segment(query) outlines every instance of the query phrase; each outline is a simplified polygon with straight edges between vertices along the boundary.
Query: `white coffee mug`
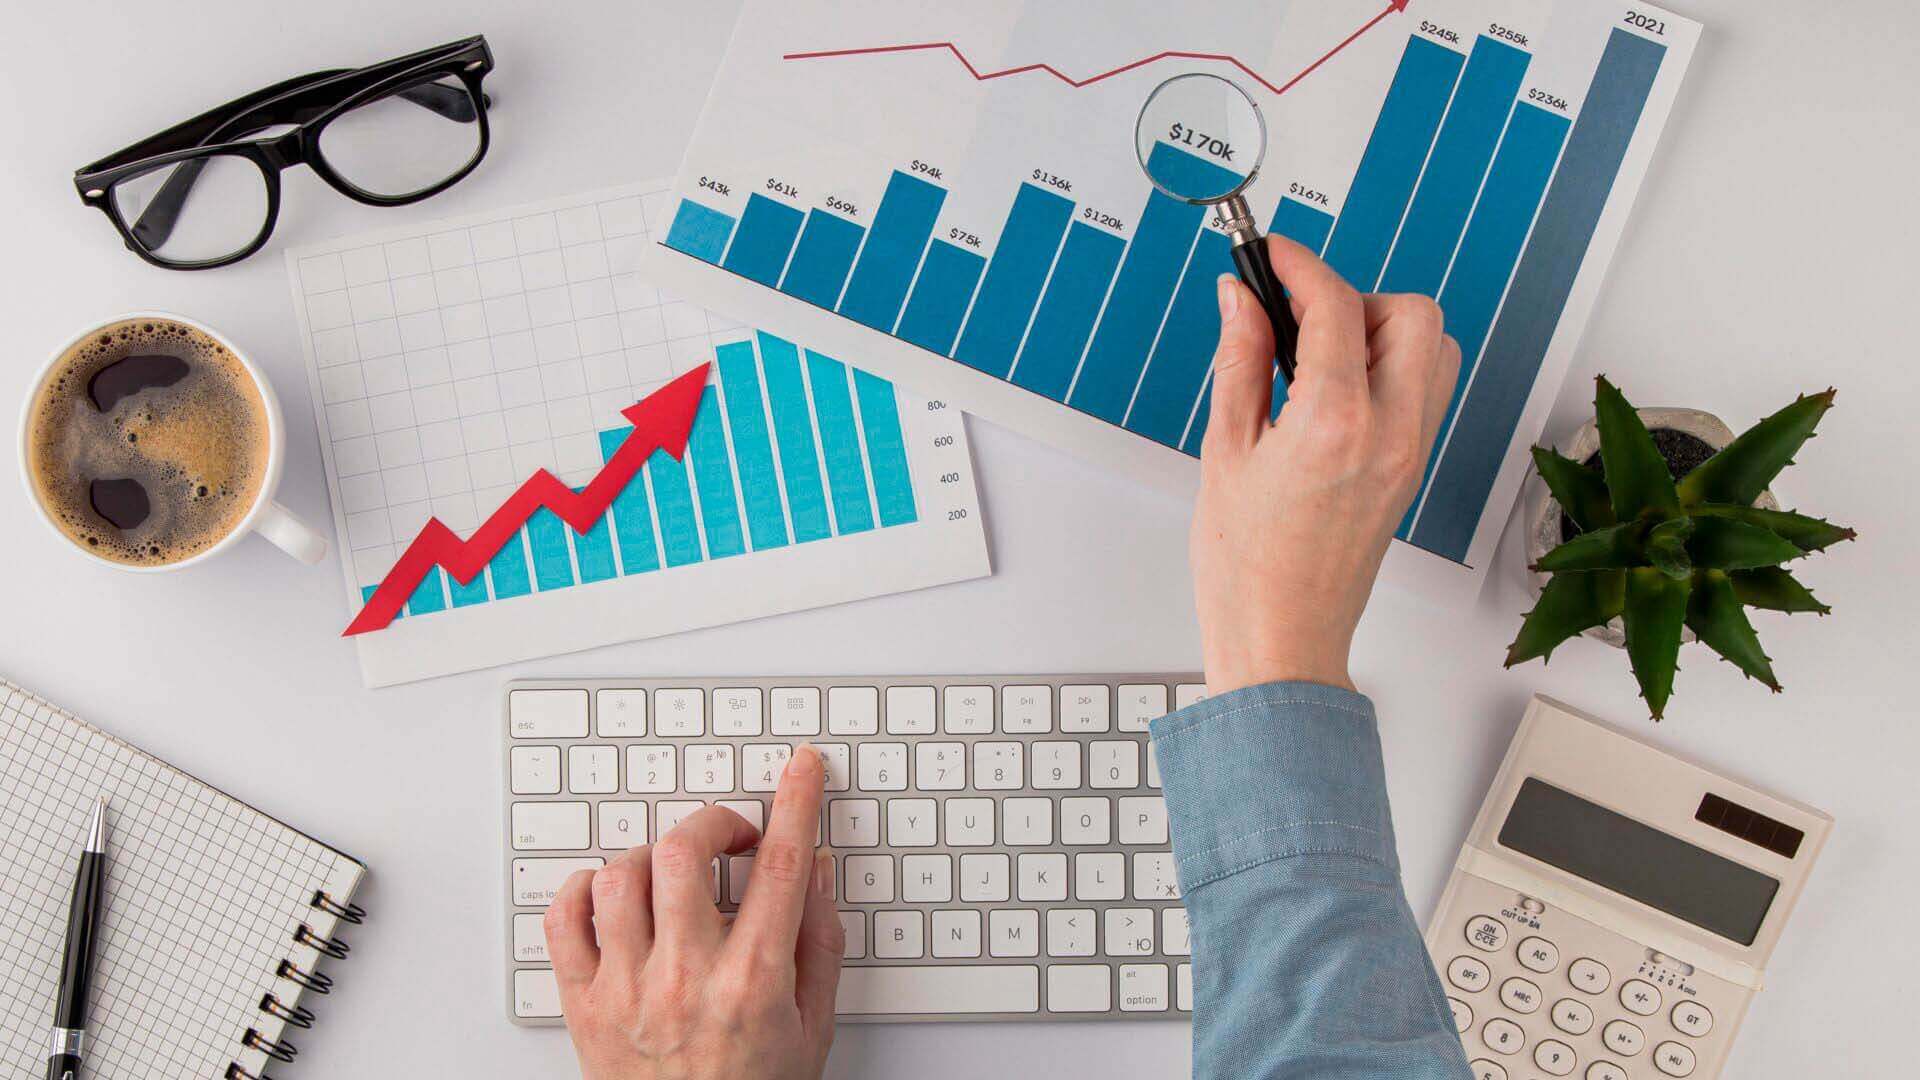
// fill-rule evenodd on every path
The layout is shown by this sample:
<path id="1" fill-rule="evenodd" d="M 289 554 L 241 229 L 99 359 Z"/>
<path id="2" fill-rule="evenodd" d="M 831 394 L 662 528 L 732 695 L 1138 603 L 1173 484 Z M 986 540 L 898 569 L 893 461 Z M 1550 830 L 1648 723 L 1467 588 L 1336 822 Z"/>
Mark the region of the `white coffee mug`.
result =
<path id="1" fill-rule="evenodd" d="M 273 499 L 284 464 L 284 423 L 277 398 L 266 378 L 241 349 L 217 331 L 199 321 L 173 313 L 157 311 L 136 311 L 107 318 L 73 335 L 54 351 L 34 380 L 26 396 L 21 415 L 17 447 L 23 483 L 44 524 L 69 548 L 96 562 L 133 572 L 157 572 L 178 570 L 204 562 L 225 551 L 249 533 L 255 531 L 298 560 L 309 565 L 322 561 L 328 550 L 328 540 Z M 225 347 L 247 373 L 261 401 L 267 422 L 267 463 L 253 505 L 226 535 L 203 551 L 185 559 L 160 565 L 133 565 L 113 560 L 77 544 L 59 527 L 50 508 L 43 503 L 30 471 L 29 441 L 33 411 L 44 388 L 66 356 L 81 341 L 109 327 L 140 318 L 172 322 L 199 331 Z"/>

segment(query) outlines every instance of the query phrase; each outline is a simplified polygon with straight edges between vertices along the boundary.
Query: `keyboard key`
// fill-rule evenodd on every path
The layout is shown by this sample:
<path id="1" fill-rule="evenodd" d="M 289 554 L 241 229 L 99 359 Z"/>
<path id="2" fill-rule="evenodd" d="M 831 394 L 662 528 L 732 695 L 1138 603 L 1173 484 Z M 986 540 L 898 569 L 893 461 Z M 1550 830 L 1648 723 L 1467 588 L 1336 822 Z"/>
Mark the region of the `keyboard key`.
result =
<path id="1" fill-rule="evenodd" d="M 732 811 L 754 826 L 757 831 L 764 829 L 765 804 L 757 800 L 717 800 L 715 805 Z"/>
<path id="2" fill-rule="evenodd" d="M 543 924 L 544 916 L 540 913 L 516 913 L 513 918 L 513 959 L 520 962 L 546 963 L 549 959 Z"/>
<path id="3" fill-rule="evenodd" d="M 963 790 L 965 785 L 965 745 L 957 742 L 923 742 L 915 745 L 914 787 L 923 791 Z"/>
<path id="4" fill-rule="evenodd" d="M 906 687 L 889 687 L 886 692 L 886 726 L 889 734 L 900 735 L 934 734 L 935 728 L 936 696 L 932 686 L 910 686 Z"/>
<path id="5" fill-rule="evenodd" d="M 1629 1011 L 1640 1016 L 1650 1016 L 1659 1011 L 1662 1003 L 1662 995 L 1658 988 L 1643 980 L 1632 979 L 1622 984 L 1619 994 L 1620 1004 Z"/>
<path id="6" fill-rule="evenodd" d="M 851 754 L 847 744 L 828 743 L 815 745 L 815 749 L 820 753 L 825 773 L 825 791 L 850 791 L 852 781 Z"/>
<path id="7" fill-rule="evenodd" d="M 1157 790 L 1163 788 L 1160 770 L 1157 760 L 1157 753 L 1155 743 L 1149 742 L 1146 747 L 1147 765 L 1147 787 Z"/>
<path id="8" fill-rule="evenodd" d="M 877 959 L 911 959 L 924 957 L 924 919 L 919 911 L 882 911 L 874 914 L 874 954 Z"/>
<path id="9" fill-rule="evenodd" d="M 556 892 L 569 875 L 581 869 L 597 869 L 605 865 L 605 859 L 597 857 L 576 857 L 572 858 L 525 858 L 512 860 L 511 875 L 515 906 L 550 906 Z"/>
<path id="10" fill-rule="evenodd" d="M 1165 954 L 1173 956 L 1188 956 L 1191 952 L 1188 915 L 1183 907 L 1168 907 L 1161 910 L 1162 943 L 1161 948 Z"/>
<path id="11" fill-rule="evenodd" d="M 921 966 L 848 967 L 841 972 L 834 1009 L 842 1015 L 875 1015 L 1033 1013 L 1039 1012 L 1039 968 L 1032 965 Z"/>
<path id="12" fill-rule="evenodd" d="M 974 786 L 980 790 L 1013 790 L 1025 787 L 1024 744 L 1017 742 L 980 742 L 974 744 Z"/>
<path id="13" fill-rule="evenodd" d="M 647 843 L 648 808 L 646 803 L 634 801 L 602 801 L 596 807 L 599 829 L 598 846 L 605 849 L 623 850 Z"/>
<path id="14" fill-rule="evenodd" d="M 1089 745 L 1089 786 L 1096 789 L 1126 789 L 1139 787 L 1139 744 L 1131 740 L 1123 741 L 1096 741 Z"/>
<path id="15" fill-rule="evenodd" d="M 1192 974 L 1192 964 L 1182 963 L 1176 966 L 1176 984 L 1175 1007 L 1180 1010 L 1189 1012 L 1193 1011 Z"/>
<path id="16" fill-rule="evenodd" d="M 1047 1006 L 1049 1011 L 1059 1013 L 1094 1012 L 1106 1012 L 1111 1010 L 1111 969 L 1105 965 L 1074 965 L 1054 964 L 1047 968 Z"/>
<path id="17" fill-rule="evenodd" d="M 1169 1007 L 1169 970 L 1165 964 L 1122 964 L 1119 970 L 1119 1005 L 1122 1012 L 1165 1012 Z"/>
<path id="18" fill-rule="evenodd" d="M 1007 902 L 1010 898 L 1011 869 L 1010 857 L 1002 852 L 981 854 L 965 854 L 960 857 L 961 899 L 966 902 L 980 903 Z"/>
<path id="19" fill-rule="evenodd" d="M 1590 1031 L 1594 1023 L 1594 1014 L 1591 1008 L 1582 1002 L 1569 998 L 1564 998 L 1555 1002 L 1550 1012 L 1552 1022 L 1556 1028 L 1569 1034 L 1577 1036 L 1583 1035 Z"/>
<path id="20" fill-rule="evenodd" d="M 1133 897 L 1137 900 L 1177 900 L 1181 896 L 1173 856 L 1170 852 L 1135 852 L 1132 857 Z"/>
<path id="21" fill-rule="evenodd" d="M 1541 1005 L 1542 993 L 1538 985 L 1524 978 L 1514 977 L 1503 981 L 1500 991 L 1500 1000 L 1512 1011 L 1523 1015 L 1537 1012 Z"/>
<path id="22" fill-rule="evenodd" d="M 895 899 L 895 864 L 893 855 L 848 855 L 843 858 L 846 870 L 846 880 L 842 898 L 851 903 L 892 903 Z"/>
<path id="23" fill-rule="evenodd" d="M 908 776 L 906 743 L 861 743 L 858 748 L 858 787 L 864 791 L 902 791 L 906 789 Z"/>
<path id="24" fill-rule="evenodd" d="M 880 844 L 880 803 L 875 799 L 835 799 L 828 802 L 829 844 L 834 847 L 874 847 Z"/>
<path id="25" fill-rule="evenodd" d="M 1205 685 L 1196 683 L 1182 683 L 1176 685 L 1174 706 L 1175 710 L 1184 709 L 1204 699 L 1207 695 Z"/>
<path id="26" fill-rule="evenodd" d="M 638 689 L 600 689 L 596 695 L 596 732 L 599 737 L 608 738 L 641 737 L 646 736 L 647 691 Z"/>
<path id="27" fill-rule="evenodd" d="M 1104 913 L 1104 927 L 1105 953 L 1110 956 L 1143 956 L 1153 954 L 1154 930 L 1154 911 L 1143 908 L 1109 908 Z"/>
<path id="28" fill-rule="evenodd" d="M 1060 688 L 1060 730 L 1064 733 L 1103 733 L 1109 731 L 1112 723 L 1111 714 L 1110 688 L 1103 684 L 1065 685 Z"/>
<path id="29" fill-rule="evenodd" d="M 1125 732 L 1148 732 L 1150 721 L 1168 713 L 1168 692 L 1166 686 L 1158 684 L 1127 684 L 1119 687 L 1119 730 Z"/>
<path id="30" fill-rule="evenodd" d="M 627 749 L 627 790 L 632 793 L 668 794 L 677 791 L 677 748 L 670 745 L 629 745 Z"/>
<path id="31" fill-rule="evenodd" d="M 1156 845 L 1168 843 L 1168 818 L 1164 798 L 1156 796 L 1122 797 L 1119 801 L 1119 843 L 1133 845 Z"/>
<path id="32" fill-rule="evenodd" d="M 690 793 L 721 793 L 736 791 L 735 772 L 735 748 L 729 744 L 701 744 L 688 747 L 686 755 L 685 790 Z"/>
<path id="33" fill-rule="evenodd" d="M 1502 1017 L 1497 1017 L 1488 1021 L 1482 1029 L 1481 1035 L 1482 1041 L 1488 1048 L 1499 1054 L 1512 1055 L 1523 1049 L 1526 1040 L 1524 1031 L 1515 1023 Z"/>
<path id="34" fill-rule="evenodd" d="M 1064 901 L 1067 897 L 1067 859 L 1063 853 L 1030 853 L 1020 855 L 1017 861 L 1019 899 L 1024 902 Z"/>
<path id="35" fill-rule="evenodd" d="M 1556 969 L 1559 961 L 1559 952 L 1557 946 L 1543 938 L 1531 936 L 1521 941 L 1516 950 L 1517 958 L 1523 966 L 1536 973 L 1547 974 Z"/>
<path id="36" fill-rule="evenodd" d="M 948 686 L 943 693 L 944 707 L 942 729 L 949 734 L 986 734 L 993 732 L 993 713 L 994 689 L 988 686 Z"/>
<path id="37" fill-rule="evenodd" d="M 713 690 L 713 731 L 716 736 L 760 736 L 763 732 L 762 691 L 758 688 L 723 688 Z"/>
<path id="38" fill-rule="evenodd" d="M 838 911 L 838 915 L 845 935 L 844 959 L 863 959 L 867 956 L 866 939 L 866 915 L 863 911 Z"/>
<path id="39" fill-rule="evenodd" d="M 902 875 L 901 894 L 904 903 L 951 903 L 953 888 L 953 870 L 952 857 L 944 854 L 917 854 L 902 856 L 900 869 Z"/>
<path id="40" fill-rule="evenodd" d="M 1671 1021 L 1675 1029 L 1685 1035 L 1696 1038 L 1705 1037 L 1713 1028 L 1713 1015 L 1705 1006 L 1695 1002 L 1683 1001 L 1674 1008 L 1671 1014 Z"/>
<path id="41" fill-rule="evenodd" d="M 588 695 L 585 689 L 513 689 L 508 695 L 509 730 L 512 737 L 520 739 L 586 738 L 588 725 Z"/>
<path id="42" fill-rule="evenodd" d="M 864 686 L 853 687 L 836 686 L 828 688 L 827 699 L 828 732 L 834 735 L 869 735 L 878 733 L 879 696 L 877 688 Z"/>
<path id="43" fill-rule="evenodd" d="M 612 746 L 573 745 L 568 748 L 568 787 L 570 792 L 582 794 L 609 794 L 618 791 L 618 749 Z"/>
<path id="44" fill-rule="evenodd" d="M 887 830 L 887 844 L 896 847 L 931 847 L 937 844 L 937 809 L 935 799 L 893 799 L 886 802 Z"/>
<path id="45" fill-rule="evenodd" d="M 1125 854 L 1116 852 L 1080 853 L 1074 856 L 1074 876 L 1073 889 L 1075 899 L 1085 901 L 1111 901 L 1124 899 Z"/>
<path id="46" fill-rule="evenodd" d="M 767 794 L 776 791 L 793 750 L 788 744 L 748 744 L 741 749 L 742 767 L 742 791 Z"/>
<path id="47" fill-rule="evenodd" d="M 557 794 L 560 790 L 560 752 L 557 746 L 514 746 L 510 751 L 511 774 L 511 793 L 516 794 Z"/>
<path id="48" fill-rule="evenodd" d="M 1090 909 L 1055 908 L 1047 911 L 1047 954 L 1052 957 L 1090 957 L 1095 955 L 1095 912 Z"/>
<path id="49" fill-rule="evenodd" d="M 1664 1074 L 1675 1077 L 1686 1077 L 1693 1073 L 1697 1064 L 1696 1054 L 1691 1048 L 1678 1042 L 1668 1041 L 1657 1046 L 1653 1053 L 1654 1065 Z"/>
<path id="50" fill-rule="evenodd" d="M 1048 686 L 1004 686 L 1002 690 L 1002 731 L 1008 734 L 1028 734 L 1049 733 L 1053 730 L 1052 711 L 1052 689 Z"/>
<path id="51" fill-rule="evenodd" d="M 794 736 L 818 736 L 821 732 L 820 691 L 813 687 L 797 688 L 776 688 L 770 692 L 770 729 L 773 735 Z"/>
<path id="52" fill-rule="evenodd" d="M 1111 803 L 1107 797 L 1068 797 L 1060 800 L 1061 828 L 1061 843 L 1068 845 L 1104 845 L 1110 843 L 1111 825 Z"/>
<path id="53" fill-rule="evenodd" d="M 951 847 L 978 847 L 991 846 L 994 842 L 996 807 L 993 799 L 987 798 L 953 798 L 945 801 L 944 808 L 947 845 Z"/>
<path id="54" fill-rule="evenodd" d="M 1566 1044 L 1553 1039 L 1544 1039 L 1535 1047 L 1534 1059 L 1537 1066 L 1548 1074 L 1556 1077 L 1569 1075 L 1577 1065 L 1577 1056 L 1572 1048 Z"/>
<path id="55" fill-rule="evenodd" d="M 1039 914 L 1036 910 L 999 908 L 989 911 L 989 954 L 994 957 L 1030 957 L 1038 955 L 1039 943 Z"/>
<path id="56" fill-rule="evenodd" d="M 1081 755 L 1079 742 L 1039 741 L 1031 745 L 1032 787 L 1042 790 L 1071 790 L 1081 788 Z"/>
<path id="57" fill-rule="evenodd" d="M 704 706 L 704 693 L 697 689 L 661 689 L 655 693 L 655 728 L 658 735 L 668 737 L 697 737 L 705 734 Z"/>
<path id="58" fill-rule="evenodd" d="M 589 847 L 588 824 L 588 802 L 515 802 L 510 811 L 512 847 L 516 850 L 577 850 Z"/>
<path id="59" fill-rule="evenodd" d="M 982 955 L 982 921 L 980 912 L 973 910 L 940 910 L 932 913 L 932 955 L 937 958 L 976 958 Z"/>
<path id="60" fill-rule="evenodd" d="M 1577 989 L 1591 995 L 1597 995 L 1605 991 L 1611 983 L 1611 971 L 1599 961 L 1589 958 L 1576 959 L 1569 967 L 1567 974 L 1569 982 Z"/>
<path id="61" fill-rule="evenodd" d="M 513 974 L 515 1016 L 522 1018 L 556 1018 L 562 1015 L 557 984 L 552 969 L 516 969 Z"/>
<path id="62" fill-rule="evenodd" d="M 1003 813 L 1002 842 L 1009 846 L 1043 846 L 1052 844 L 1053 802 L 1050 798 L 1007 798 L 1001 803 Z"/>
<path id="63" fill-rule="evenodd" d="M 727 898 L 728 902 L 736 905 L 742 902 L 746 894 L 754 859 L 750 854 L 726 857 Z"/>

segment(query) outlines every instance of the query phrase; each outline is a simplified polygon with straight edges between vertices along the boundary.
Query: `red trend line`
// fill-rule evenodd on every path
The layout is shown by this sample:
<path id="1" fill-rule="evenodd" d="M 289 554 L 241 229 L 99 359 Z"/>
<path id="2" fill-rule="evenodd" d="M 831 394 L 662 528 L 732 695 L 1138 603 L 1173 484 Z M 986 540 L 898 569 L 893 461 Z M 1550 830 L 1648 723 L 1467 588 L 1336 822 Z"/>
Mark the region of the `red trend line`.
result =
<path id="1" fill-rule="evenodd" d="M 1219 61 L 1233 65 L 1275 95 L 1284 93 L 1389 16 L 1404 11 L 1412 0 L 1389 0 L 1386 8 L 1285 83 L 1276 84 L 1233 55 L 1175 50 L 1166 50 L 1078 80 L 1047 63 L 1034 63 L 992 71 L 979 70 L 952 41 L 789 53 L 782 56 L 786 60 L 803 60 L 945 49 L 952 54 L 975 80 L 984 81 L 1035 71 L 1043 71 L 1071 87 L 1080 88 L 1168 58 Z"/>
<path id="2" fill-rule="evenodd" d="M 581 535 L 592 529 L 654 451 L 662 450 L 678 460 L 684 452 L 707 381 L 710 364 L 703 364 L 672 381 L 621 412 L 634 428 L 585 488 L 577 494 L 544 468 L 532 475 L 465 541 L 435 517 L 427 522 L 342 635 L 351 636 L 387 627 L 435 565 L 441 567 L 462 584 L 469 583 L 540 508 L 547 507 Z"/>

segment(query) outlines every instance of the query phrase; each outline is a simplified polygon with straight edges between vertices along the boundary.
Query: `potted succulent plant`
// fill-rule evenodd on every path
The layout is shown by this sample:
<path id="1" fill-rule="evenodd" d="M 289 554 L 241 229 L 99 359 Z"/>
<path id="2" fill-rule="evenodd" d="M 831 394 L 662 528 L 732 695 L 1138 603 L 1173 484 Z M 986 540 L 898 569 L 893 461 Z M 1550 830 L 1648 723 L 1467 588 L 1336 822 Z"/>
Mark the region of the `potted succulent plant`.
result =
<path id="1" fill-rule="evenodd" d="M 1599 447 L 1596 468 L 1542 446 L 1533 450 L 1536 467 L 1571 528 L 1561 543 L 1537 557 L 1530 569 L 1547 576 L 1537 603 L 1526 616 L 1507 656 L 1507 667 L 1547 656 L 1565 640 L 1620 619 L 1631 667 L 1654 719 L 1661 718 L 1671 694 L 1680 646 L 1686 631 L 1775 692 L 1781 689 L 1744 608 L 1825 614 L 1828 610 L 1783 565 L 1853 536 L 1853 530 L 1775 507 L 1766 488 L 1810 436 L 1833 402 L 1834 391 L 1801 397 L 1688 468 L 1673 468 L 1674 440 L 1664 454 L 1642 417 L 1604 376 L 1597 380 L 1595 408 Z"/>

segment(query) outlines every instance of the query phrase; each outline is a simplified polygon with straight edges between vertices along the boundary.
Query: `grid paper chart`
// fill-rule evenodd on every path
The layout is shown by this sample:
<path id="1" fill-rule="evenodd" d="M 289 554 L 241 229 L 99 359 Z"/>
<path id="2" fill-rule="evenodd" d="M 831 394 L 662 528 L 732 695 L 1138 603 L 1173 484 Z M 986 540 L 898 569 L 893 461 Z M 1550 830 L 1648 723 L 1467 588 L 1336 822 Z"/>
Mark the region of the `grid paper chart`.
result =
<path id="1" fill-rule="evenodd" d="M 355 637 L 367 683 L 382 685 L 986 575 L 989 567 L 963 418 L 940 402 L 912 400 L 888 382 L 805 345 L 741 326 L 652 288 L 637 267 L 670 198 L 664 181 L 337 241 L 288 253 L 288 264 L 305 347 L 351 611 L 357 611 L 430 517 L 465 536 L 540 468 L 577 490 L 589 483 L 632 430 L 620 413 L 670 379 L 704 363 L 713 364 L 684 457 L 655 453 L 593 529 L 579 535 L 549 510 L 539 509 L 479 576 L 464 584 L 435 567 L 391 626 Z"/>
<path id="2" fill-rule="evenodd" d="M 85 1074 L 105 1080 L 223 1077 L 231 1062 L 259 1072 L 266 1056 L 241 1044 L 249 1028 L 278 1039 L 283 1022 L 259 1010 L 267 992 L 292 1007 L 302 989 L 275 974 L 283 958 L 313 971 L 316 953 L 291 939 L 301 924 L 330 936 L 335 919 L 310 905 L 317 889 L 346 902 L 364 871 L 362 865 L 57 709 L 11 683 L 0 682 L 0 956 L 0 1079 L 38 1080 L 43 1074 L 75 869 L 96 796 L 108 798 L 108 872 L 89 1008 Z"/>

